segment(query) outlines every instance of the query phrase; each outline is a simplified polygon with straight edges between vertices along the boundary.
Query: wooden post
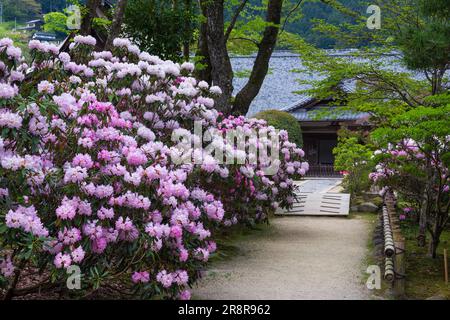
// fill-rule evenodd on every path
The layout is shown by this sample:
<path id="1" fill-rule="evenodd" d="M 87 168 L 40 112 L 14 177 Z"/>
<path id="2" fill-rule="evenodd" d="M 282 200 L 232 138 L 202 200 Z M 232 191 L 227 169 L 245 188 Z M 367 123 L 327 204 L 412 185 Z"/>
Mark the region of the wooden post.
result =
<path id="1" fill-rule="evenodd" d="M 405 240 L 403 237 L 399 237 L 395 240 L 396 252 L 395 259 L 395 263 L 396 279 L 394 283 L 394 291 L 397 297 L 402 297 L 405 295 L 405 277 L 406 271 L 405 260 Z"/>
<path id="2" fill-rule="evenodd" d="M 447 249 L 444 249 L 444 268 L 445 276 L 444 274 L 445 279 L 445 283 L 448 284 L 448 266 L 447 253 Z"/>

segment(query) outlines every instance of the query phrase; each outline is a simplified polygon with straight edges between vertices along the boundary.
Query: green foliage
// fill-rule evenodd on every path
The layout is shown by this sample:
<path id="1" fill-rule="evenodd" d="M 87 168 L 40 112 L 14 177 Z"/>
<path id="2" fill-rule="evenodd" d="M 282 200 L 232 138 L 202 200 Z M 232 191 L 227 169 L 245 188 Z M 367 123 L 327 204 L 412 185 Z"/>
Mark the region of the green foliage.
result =
<path id="1" fill-rule="evenodd" d="M 40 4 L 42 9 L 42 12 L 45 13 L 56 12 L 61 11 L 73 2 L 73 0 L 36 0 L 36 2 Z"/>
<path id="2" fill-rule="evenodd" d="M 373 140 L 382 150 L 376 154 L 375 158 L 378 163 L 376 172 L 370 174 L 378 184 L 391 187 L 412 203 L 417 203 L 423 212 L 420 219 L 430 234 L 431 238 L 429 252 L 432 257 L 436 258 L 441 235 L 449 220 L 450 199 L 448 189 L 450 185 L 449 167 L 450 161 L 449 137 L 450 133 L 450 105 L 438 107 L 420 107 L 393 118 L 390 124 L 376 130 L 371 135 Z M 421 237 L 425 237 L 425 227 L 421 232 Z"/>
<path id="3" fill-rule="evenodd" d="M 2 0 L 3 6 L 3 17 L 4 21 L 15 21 L 17 18 L 17 22 L 23 22 L 34 18 L 38 18 L 41 11 L 41 5 L 37 1 L 33 0 Z"/>
<path id="4" fill-rule="evenodd" d="M 447 0 L 437 0 L 427 1 L 423 0 L 420 4 L 421 5 L 421 9 L 423 13 L 429 16 L 448 17 L 450 16 L 450 2 Z"/>
<path id="5" fill-rule="evenodd" d="M 340 134 L 338 141 L 338 145 L 333 151 L 335 158 L 334 166 L 336 171 L 340 171 L 345 172 L 344 185 L 352 196 L 360 194 L 364 191 L 368 190 L 370 186 L 369 175 L 373 168 L 374 164 L 372 160 L 372 152 L 373 152 L 369 146 L 361 142 L 356 133 L 352 134 Z"/>
<path id="6" fill-rule="evenodd" d="M 436 147 L 436 141 L 445 141 L 450 134 L 450 105 L 438 107 L 439 108 L 423 107 L 415 108 L 405 113 L 395 117 L 391 122 L 389 126 L 379 128 L 372 133 L 372 139 L 383 147 L 390 143 L 394 143 L 409 138 L 421 143 L 424 150 L 433 151 Z"/>
<path id="7" fill-rule="evenodd" d="M 303 1 L 298 8 L 299 0 L 290 0 L 283 3 L 283 19 L 282 24 L 286 27 L 284 32 L 297 35 L 304 39 L 308 42 L 320 48 L 330 48 L 334 47 L 342 42 L 340 37 L 334 37 L 317 26 L 319 25 L 331 29 L 345 25 L 349 28 L 358 23 L 358 16 L 364 14 L 368 5 L 366 0 L 326 0 L 322 1 L 318 0 L 313 0 Z M 231 51 L 243 54 L 251 52 L 255 50 L 254 42 L 260 39 L 264 26 L 265 28 L 264 15 L 268 1 L 254 0 L 250 0 L 248 6 L 241 15 L 235 30 L 232 35 L 229 45 Z M 233 0 L 225 1 L 227 5 L 226 19 L 230 20 L 234 9 L 238 5 L 240 1 Z M 354 40 L 357 45 L 362 42 L 360 38 Z M 280 48 L 286 48 L 282 45 L 279 45 Z"/>
<path id="8" fill-rule="evenodd" d="M 289 113 L 277 110 L 267 110 L 256 114 L 252 117 L 254 118 L 266 120 L 268 124 L 280 130 L 287 130 L 289 137 L 289 141 L 296 143 L 298 147 L 303 147 L 303 139 L 302 134 L 301 127 L 298 121 Z"/>
<path id="9" fill-rule="evenodd" d="M 92 22 L 92 25 L 95 30 L 99 30 L 102 33 L 107 33 L 108 31 L 108 27 L 111 25 L 112 21 L 106 18 L 94 18 Z"/>
<path id="10" fill-rule="evenodd" d="M 243 70 L 238 70 L 234 72 L 234 77 L 237 78 L 249 78 L 251 74 L 252 70 L 248 69 L 241 69 Z M 267 75 L 269 75 L 273 74 L 273 68 L 269 68 Z"/>
<path id="11" fill-rule="evenodd" d="M 49 32 L 53 32 L 57 34 L 59 36 L 63 36 L 69 34 L 69 30 L 67 28 L 67 17 L 64 13 L 60 12 L 51 12 L 44 15 L 44 20 L 45 22 L 44 27 L 44 31 Z"/>
<path id="12" fill-rule="evenodd" d="M 191 43 L 193 39 L 194 31 L 196 24 L 196 5 L 193 0 L 188 6 L 189 1 L 179 1 L 175 4 L 170 1 L 162 0 L 129 0 L 126 10 L 124 20 L 124 33 L 135 41 L 139 45 L 140 49 L 159 56 L 165 59 L 180 60 L 182 45 L 186 42 Z"/>
<path id="13" fill-rule="evenodd" d="M 419 70 L 426 73 L 433 83 L 433 94 L 441 92 L 442 88 L 441 79 L 447 70 L 450 69 L 450 10 L 445 10 L 443 1 L 437 0 L 411 0 L 410 2 L 420 5 L 420 9 L 417 14 L 417 21 L 403 24 L 397 27 L 396 39 L 403 53 L 405 62 L 408 67 L 413 70 Z"/>
<path id="14" fill-rule="evenodd" d="M 289 24 L 286 28 L 287 31 L 298 34 L 308 42 L 320 48 L 332 48 L 343 45 L 343 40 L 342 35 L 344 35 L 346 40 L 351 40 L 344 34 L 351 30 L 361 22 L 366 16 L 365 12 L 368 5 L 368 1 L 362 0 L 346 0 L 336 1 L 332 0 L 330 1 L 305 1 L 301 8 L 302 18 Z M 366 29 L 365 32 L 361 32 L 358 37 L 352 37 L 353 41 L 352 47 L 357 47 L 364 43 Z M 332 36 L 339 27 L 344 28 L 345 32 L 339 34 L 339 36 Z"/>

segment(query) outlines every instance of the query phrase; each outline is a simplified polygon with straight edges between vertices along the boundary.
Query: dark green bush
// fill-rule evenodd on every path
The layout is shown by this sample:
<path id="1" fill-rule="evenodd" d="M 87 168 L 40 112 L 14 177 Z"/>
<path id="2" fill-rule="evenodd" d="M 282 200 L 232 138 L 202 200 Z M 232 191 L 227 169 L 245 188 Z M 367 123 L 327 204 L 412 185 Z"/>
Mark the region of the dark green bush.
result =
<path id="1" fill-rule="evenodd" d="M 299 123 L 295 117 L 288 113 L 283 111 L 275 110 L 267 110 L 258 113 L 252 117 L 254 118 L 266 120 L 268 124 L 280 130 L 287 130 L 289 137 L 289 141 L 296 143 L 298 147 L 303 147 L 303 140 L 301 127 Z"/>

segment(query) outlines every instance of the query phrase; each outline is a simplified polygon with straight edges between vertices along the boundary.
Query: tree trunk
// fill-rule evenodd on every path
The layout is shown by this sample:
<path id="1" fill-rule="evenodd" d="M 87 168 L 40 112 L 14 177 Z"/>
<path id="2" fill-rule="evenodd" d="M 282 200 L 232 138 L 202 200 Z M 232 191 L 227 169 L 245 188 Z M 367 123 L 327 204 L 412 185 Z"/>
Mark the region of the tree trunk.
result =
<path id="1" fill-rule="evenodd" d="M 211 64 L 211 76 L 212 84 L 220 87 L 222 91 L 222 95 L 216 99 L 216 109 L 217 109 L 228 114 L 231 108 L 231 101 L 233 90 L 233 73 L 230 59 L 228 55 L 224 33 L 224 0 L 200 0 L 200 3 L 203 14 L 206 18 L 206 40 L 208 48 L 209 59 Z"/>
<path id="2" fill-rule="evenodd" d="M 192 11 L 191 13 L 192 7 L 192 0 L 184 0 L 185 9 L 186 13 L 186 18 L 185 29 L 186 35 L 190 35 L 188 39 L 187 37 L 183 44 L 183 56 L 185 61 L 189 61 L 190 59 L 190 41 L 189 41 L 191 33 L 191 19 Z"/>
<path id="3" fill-rule="evenodd" d="M 105 50 L 109 50 L 112 48 L 113 42 L 113 41 L 120 33 L 127 4 L 127 0 L 118 0 L 118 1 L 116 5 L 114 17 L 110 30 L 105 46 Z"/>
<path id="4" fill-rule="evenodd" d="M 437 216 L 435 220 L 435 222 L 433 226 L 433 232 L 429 246 L 429 252 L 428 252 L 431 258 L 435 259 L 437 256 L 437 249 L 439 245 L 440 241 L 440 236 L 442 232 L 442 227 L 441 227 L 439 222 L 440 220 L 438 216 Z"/>
<path id="5" fill-rule="evenodd" d="M 417 238 L 419 247 L 425 247 L 426 241 L 426 229 L 427 221 L 428 201 L 428 197 L 427 190 L 424 190 L 423 198 L 420 209 L 419 218 L 419 234 Z"/>
<path id="6" fill-rule="evenodd" d="M 97 8 L 100 6 L 101 0 L 87 0 L 86 6 L 88 10 L 88 13 L 83 17 L 80 29 L 80 34 L 83 35 L 90 35 L 92 30 L 92 21 L 95 17 Z"/>
<path id="7" fill-rule="evenodd" d="M 5 294 L 4 298 L 2 298 L 6 301 L 11 300 L 14 296 L 14 292 L 16 288 L 19 281 L 20 276 L 22 271 L 26 265 L 27 261 L 25 260 L 21 260 L 21 261 L 14 271 L 14 277 L 8 289 Z"/>
<path id="8" fill-rule="evenodd" d="M 207 33 L 206 26 L 206 22 L 202 22 L 199 29 L 199 36 L 197 49 L 196 53 L 196 57 L 201 59 L 197 61 L 203 66 L 201 68 L 197 68 L 195 72 L 196 78 L 200 80 L 203 80 L 211 84 L 212 81 L 211 72 L 212 74 L 211 63 L 209 56 L 207 40 L 206 31 Z"/>
<path id="9" fill-rule="evenodd" d="M 257 56 L 255 60 L 251 74 L 247 83 L 240 92 L 236 95 L 233 107 L 233 114 L 245 115 L 248 111 L 251 103 L 258 94 L 269 69 L 269 62 L 277 41 L 282 10 L 283 0 L 269 0 L 266 20 L 269 24 L 265 29 L 262 40 L 259 45 Z"/>

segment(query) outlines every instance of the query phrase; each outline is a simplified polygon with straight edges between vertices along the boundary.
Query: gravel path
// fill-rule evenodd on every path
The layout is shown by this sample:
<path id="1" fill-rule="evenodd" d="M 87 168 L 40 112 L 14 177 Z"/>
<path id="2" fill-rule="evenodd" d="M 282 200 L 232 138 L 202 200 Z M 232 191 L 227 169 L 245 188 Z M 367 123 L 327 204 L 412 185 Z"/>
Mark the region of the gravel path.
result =
<path id="1" fill-rule="evenodd" d="M 283 299 L 369 299 L 369 294 L 361 279 L 362 273 L 365 268 L 362 264 L 365 255 L 368 236 L 368 223 L 360 219 L 321 217 L 278 217 L 271 220 L 271 225 L 264 230 L 255 232 L 237 241 L 238 254 L 225 261 L 215 263 L 193 291 L 193 297 L 197 299 L 266 299 L 270 300 Z"/>
<path id="2" fill-rule="evenodd" d="M 336 179 L 338 178 L 334 179 L 314 179 L 301 181 L 299 184 L 300 186 L 300 192 L 309 193 L 315 193 L 319 192 L 320 193 L 330 192 L 338 185 L 342 182 L 342 179 Z"/>

